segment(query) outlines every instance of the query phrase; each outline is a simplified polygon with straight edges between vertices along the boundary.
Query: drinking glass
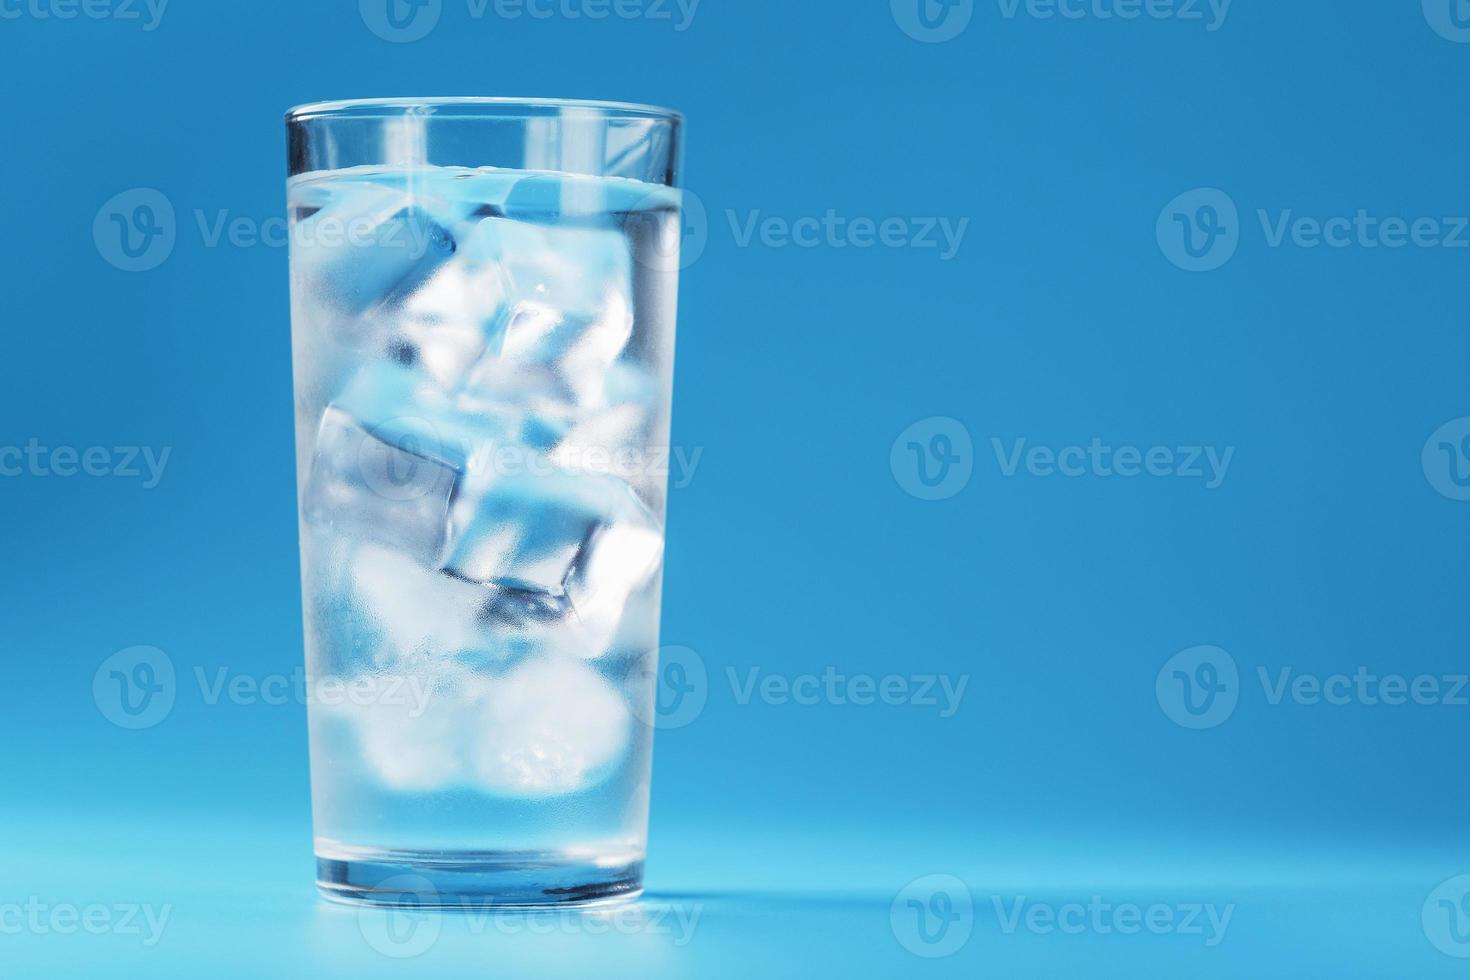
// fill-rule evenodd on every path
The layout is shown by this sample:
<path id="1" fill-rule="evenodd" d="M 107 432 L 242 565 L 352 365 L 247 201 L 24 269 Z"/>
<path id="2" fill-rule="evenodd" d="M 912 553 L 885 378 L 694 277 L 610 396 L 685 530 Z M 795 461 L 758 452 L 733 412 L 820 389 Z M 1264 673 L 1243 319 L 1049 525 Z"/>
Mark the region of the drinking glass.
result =
<path id="1" fill-rule="evenodd" d="M 319 886 L 329 898 L 359 903 L 429 906 L 587 904 L 629 897 L 642 890 L 651 763 L 680 226 L 678 174 L 682 118 L 669 110 L 615 103 L 455 98 L 344 101 L 301 106 L 288 113 L 291 299 L 300 533 L 315 848 Z"/>

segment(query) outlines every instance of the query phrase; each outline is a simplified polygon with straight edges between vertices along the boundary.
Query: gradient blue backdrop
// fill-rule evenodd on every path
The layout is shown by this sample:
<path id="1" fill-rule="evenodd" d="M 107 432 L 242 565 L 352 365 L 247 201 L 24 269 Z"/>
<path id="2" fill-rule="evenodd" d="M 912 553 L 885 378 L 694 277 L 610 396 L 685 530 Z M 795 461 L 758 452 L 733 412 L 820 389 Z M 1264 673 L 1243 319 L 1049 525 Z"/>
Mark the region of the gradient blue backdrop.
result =
<path id="1" fill-rule="evenodd" d="M 939 44 L 911 37 L 913 4 L 703 0 L 691 20 L 586 16 L 506 17 L 448 0 L 427 37 L 402 44 L 373 33 L 373 4 L 171 1 L 152 30 L 143 4 L 64 20 L 65 0 L 0 1 L 0 74 L 6 97 L 0 444 L 171 449 L 163 479 L 22 474 L 0 478 L 7 802 L 0 810 L 0 901 L 171 905 L 162 941 L 0 928 L 0 960 L 19 975 L 513 974 L 1046 976 L 1053 975 L 1455 975 L 1466 947 L 1420 919 L 1429 892 L 1470 867 L 1464 832 L 1466 706 L 1270 703 L 1257 672 L 1463 674 L 1470 508 L 1420 452 L 1441 423 L 1469 415 L 1466 247 L 1273 246 L 1258 216 L 1435 218 L 1470 215 L 1464 106 L 1470 51 L 1446 3 L 1234 2 L 1225 15 L 1102 17 L 1120 4 L 1042 6 L 979 0 L 950 12 L 965 29 Z M 304 707 L 206 701 L 194 677 L 289 675 L 301 665 L 285 249 L 208 240 L 221 216 L 257 226 L 284 213 L 284 109 L 328 97 L 453 94 L 543 95 L 654 102 L 688 114 L 686 179 L 709 215 L 681 289 L 674 441 L 704 451 L 692 483 L 671 495 L 663 634 L 707 667 L 706 708 L 691 724 L 658 735 L 649 885 L 654 899 L 703 909 L 694 937 L 472 935 L 456 920 L 424 956 L 400 963 L 369 948 L 353 913 L 317 906 L 312 889 Z M 995 897 L 1061 904 L 1097 894 L 1114 901 L 1234 904 L 1226 939 L 1004 929 Z M 1006 474 L 994 445 L 1085 445 L 1234 448 L 1225 480 Z M 847 675 L 943 675 L 968 685 L 953 717 L 925 705 L 740 703 L 727 671 L 797 678 L 833 667 Z M 809 247 L 743 238 L 750 222 L 824 217 L 968 221 L 956 255 L 925 247 Z M 179 672 L 175 707 L 157 726 L 130 732 L 110 723 L 93 697 L 93 674 L 111 653 L 139 643 L 163 649 Z M 936 872 L 961 879 L 973 899 L 972 934 L 952 956 L 915 956 L 890 922 L 890 904 L 909 881 Z M 1173 654 L 1206 643 L 1225 649 L 1239 670 L 1234 714 L 1202 731 L 1174 723 L 1154 680 Z M 99 208 L 134 188 L 156 188 L 175 209 L 176 244 L 156 269 L 127 272 L 93 236 Z M 1238 209 L 1220 269 L 1181 270 L 1166 204 L 1195 188 L 1219 188 Z M 944 501 L 912 495 L 899 433 L 932 416 L 955 419 L 969 482 Z M 1177 210 L 1201 232 L 1207 217 L 1189 197 Z"/>

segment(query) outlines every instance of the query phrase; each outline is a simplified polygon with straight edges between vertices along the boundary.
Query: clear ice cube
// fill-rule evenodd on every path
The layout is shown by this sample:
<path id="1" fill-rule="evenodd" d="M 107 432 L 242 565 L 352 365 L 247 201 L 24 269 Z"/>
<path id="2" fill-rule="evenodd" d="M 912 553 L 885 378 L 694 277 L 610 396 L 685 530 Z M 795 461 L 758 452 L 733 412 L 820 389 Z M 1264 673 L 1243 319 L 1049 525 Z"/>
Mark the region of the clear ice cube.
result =
<path id="1" fill-rule="evenodd" d="M 487 681 L 474 715 L 473 744 L 469 765 L 478 787 L 500 795 L 533 798 L 561 795 L 588 789 L 607 776 L 625 754 L 630 732 L 630 717 L 622 697 L 611 684 L 579 661 L 557 658 L 527 660 L 501 677 Z"/>
<path id="2" fill-rule="evenodd" d="M 538 304 L 526 304 L 517 308 L 507 324 L 502 353 L 504 362 L 542 369 L 552 384 L 550 392 L 554 398 L 581 407 L 598 406 L 606 402 L 608 373 L 627 345 L 632 333 L 632 313 L 622 297 L 610 296 L 608 309 L 597 315 L 566 313 Z"/>
<path id="3" fill-rule="evenodd" d="M 447 571 L 517 598 L 502 609 L 502 618 L 546 646 L 586 658 L 602 656 L 614 639 L 629 599 L 658 573 L 664 538 L 657 520 L 626 483 L 614 477 L 564 473 L 516 474 L 474 474 L 468 490 L 455 503 L 451 519 L 453 538 L 448 548 Z"/>
<path id="4" fill-rule="evenodd" d="M 657 209 L 670 209 L 678 206 L 678 191 L 667 188 L 655 188 L 639 181 L 608 179 L 594 180 L 571 178 L 558 174 L 530 174 L 516 182 L 510 190 L 504 205 L 505 211 L 512 216 L 538 219 L 542 221 L 553 219 L 605 219 L 610 216 Z"/>
<path id="5" fill-rule="evenodd" d="M 458 577 L 514 591 L 539 593 L 555 599 L 564 596 L 573 565 L 602 518 L 598 500 L 585 483 L 572 475 L 552 474 L 548 475 L 475 473 L 471 487 L 455 504 L 452 522 L 455 534 L 445 567 Z"/>
<path id="6" fill-rule="evenodd" d="M 551 657 L 528 659 L 495 676 L 450 671 L 432 681 L 392 686 L 396 696 L 388 699 L 389 684 L 373 685 L 368 703 L 351 703 L 336 709 L 349 722 L 368 765 L 381 784 L 398 791 L 421 792 L 467 786 L 496 795 L 523 798 L 545 798 L 588 790 L 607 777 L 626 754 L 632 720 L 619 689 L 577 660 Z"/>
<path id="7" fill-rule="evenodd" d="M 486 218 L 466 239 L 463 250 L 466 260 L 500 267 L 506 276 L 508 308 L 498 346 L 467 380 L 469 389 L 497 396 L 512 373 L 519 376 L 519 385 L 539 384 L 544 394 L 565 403 L 584 405 L 600 403 L 606 393 L 606 375 L 632 337 L 631 255 L 623 236 L 607 229 L 547 228 L 502 218 Z"/>
<path id="8" fill-rule="evenodd" d="M 329 408 L 324 414 L 315 441 L 316 451 L 303 497 L 305 518 L 309 523 L 388 544 L 407 553 L 431 560 L 441 552 L 447 533 L 450 506 L 460 471 L 436 456 L 418 449 L 423 443 L 413 440 L 384 441 L 341 409 Z"/>
<path id="9" fill-rule="evenodd" d="M 495 441 L 505 436 L 504 421 L 486 414 L 468 415 L 459 410 L 450 395 L 428 382 L 424 375 L 409 367 L 387 360 L 364 366 L 333 404 L 357 419 L 379 438 L 392 444 L 409 446 L 419 453 L 439 460 L 462 474 L 468 470 L 474 457 L 489 452 Z"/>
<path id="10" fill-rule="evenodd" d="M 480 649 L 492 644 L 488 634 L 486 616 L 491 597 L 485 587 L 461 580 L 424 565 L 398 550 L 374 544 L 361 544 L 350 557 L 354 596 L 382 639 L 377 666 L 386 669 L 425 669 L 431 676 L 435 669 L 432 665 L 462 651 Z"/>
<path id="11" fill-rule="evenodd" d="M 302 509 L 307 521 L 392 545 L 427 563 L 436 562 L 446 541 L 451 501 L 477 453 L 489 454 L 504 430 L 490 418 L 457 413 L 449 396 L 411 369 L 387 361 L 364 366 L 322 416 Z"/>
<path id="12" fill-rule="evenodd" d="M 568 469 L 586 472 L 614 473 L 632 479 L 624 470 L 629 463 L 617 457 L 631 453 L 633 467 L 640 468 L 648 461 L 641 458 L 647 445 L 656 399 L 656 385 L 640 368 L 619 362 L 607 370 L 604 403 L 577 414 L 559 433 L 552 452 L 552 461 Z"/>
<path id="13" fill-rule="evenodd" d="M 457 251 L 452 224 L 468 216 L 468 211 L 452 208 L 433 214 L 403 190 L 372 184 L 366 184 L 298 222 L 293 231 L 292 265 L 298 286 L 345 313 L 357 315 L 396 294 L 414 287 Z"/>
<path id="14" fill-rule="evenodd" d="M 473 365 L 488 351 L 499 351 L 509 315 L 507 306 L 510 284 L 501 265 L 476 260 L 463 252 L 443 264 L 401 302 L 383 312 L 389 323 L 390 346 L 402 360 L 416 364 L 444 389 L 455 389 Z"/>
<path id="15" fill-rule="evenodd" d="M 595 657 L 605 652 L 617 633 L 631 597 L 646 585 L 659 569 L 663 550 L 663 533 L 640 503 L 638 510 L 626 509 L 617 519 L 599 526 L 584 549 L 567 587 L 571 605 L 584 633 L 582 656 Z"/>
<path id="16" fill-rule="evenodd" d="M 379 781 L 388 788 L 405 792 L 423 792 L 446 789 L 465 781 L 466 767 L 462 745 L 470 721 L 469 712 L 456 693 L 440 692 L 429 694 L 423 704 L 418 703 L 423 688 L 387 703 L 382 699 L 347 707 L 344 713 L 350 719 L 365 760 Z"/>
<path id="17" fill-rule="evenodd" d="M 517 303 L 536 303 L 564 313 L 596 317 L 611 309 L 613 301 L 620 300 L 623 308 L 631 308 L 632 284 L 632 256 L 625 238 L 617 231 L 601 228 L 553 227 L 491 216 L 477 223 L 463 243 L 463 252 L 474 261 L 499 264 L 507 271 Z"/>

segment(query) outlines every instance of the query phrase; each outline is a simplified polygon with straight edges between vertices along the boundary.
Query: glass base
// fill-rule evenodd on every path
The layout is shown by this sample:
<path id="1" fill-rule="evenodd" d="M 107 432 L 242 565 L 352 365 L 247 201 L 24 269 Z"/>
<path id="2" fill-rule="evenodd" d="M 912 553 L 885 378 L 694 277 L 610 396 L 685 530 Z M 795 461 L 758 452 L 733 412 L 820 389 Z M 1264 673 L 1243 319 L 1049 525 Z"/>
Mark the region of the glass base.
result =
<path id="1" fill-rule="evenodd" d="M 456 909 L 578 907 L 616 903 L 634 899 L 642 893 L 643 861 L 641 855 L 592 856 L 554 852 L 431 852 L 360 850 L 327 853 L 317 850 L 317 884 L 323 895 L 333 901 L 362 906 Z"/>

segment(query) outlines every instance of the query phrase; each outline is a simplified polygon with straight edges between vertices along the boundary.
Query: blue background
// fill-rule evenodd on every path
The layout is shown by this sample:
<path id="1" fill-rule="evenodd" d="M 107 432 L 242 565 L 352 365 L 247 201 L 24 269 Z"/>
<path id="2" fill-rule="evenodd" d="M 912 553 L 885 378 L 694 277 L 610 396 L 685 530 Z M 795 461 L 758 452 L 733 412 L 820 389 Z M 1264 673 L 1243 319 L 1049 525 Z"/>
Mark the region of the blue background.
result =
<path id="1" fill-rule="evenodd" d="M 41 17 L 44 0 L 0 18 L 0 77 L 8 96 L 0 444 L 171 448 L 162 480 L 22 474 L 0 478 L 7 786 L 0 828 L 0 904 L 145 904 L 173 909 L 160 942 L 32 929 L 0 933 L 0 961 L 19 975 L 560 975 L 594 969 L 651 976 L 728 975 L 1455 975 L 1470 947 L 1420 917 L 1432 890 L 1469 869 L 1464 705 L 1272 703 L 1257 674 L 1463 674 L 1470 510 L 1420 452 L 1441 423 L 1468 415 L 1465 247 L 1273 247 L 1258 216 L 1449 218 L 1470 214 L 1464 105 L 1470 50 L 1430 26 L 1444 4 L 1235 1 L 1222 24 L 1175 18 L 1048 17 L 986 0 L 952 40 L 926 44 L 905 33 L 889 4 L 704 0 L 683 32 L 669 19 L 472 17 L 464 0 L 446 0 L 433 32 L 409 44 L 376 36 L 355 3 L 170 3 L 153 31 L 140 20 Z M 657 931 L 542 936 L 450 917 L 422 956 L 398 961 L 366 942 L 372 921 L 314 898 L 304 707 L 206 700 L 195 677 L 291 675 L 301 663 L 286 250 L 210 242 L 198 223 L 284 214 L 284 109 L 327 97 L 454 94 L 549 95 L 672 104 L 689 116 L 686 180 L 709 214 L 681 288 L 674 442 L 704 451 L 693 482 L 671 494 L 663 634 L 706 665 L 705 710 L 657 737 L 648 902 L 701 911 L 690 942 Z M 1226 479 L 1006 474 L 994 445 L 1086 446 L 1095 437 L 1112 446 L 1235 448 Z M 1234 905 L 1225 939 L 1006 928 L 996 903 L 1086 901 Z M 968 678 L 957 713 L 920 704 L 740 703 L 726 671 L 796 678 L 832 666 L 846 675 Z M 744 243 L 747 221 L 825 216 L 969 219 L 960 249 Z M 175 706 L 157 726 L 130 732 L 111 723 L 93 696 L 93 675 L 112 652 L 141 643 L 163 649 L 178 671 Z M 92 235 L 99 208 L 132 188 L 156 188 L 174 207 L 176 244 L 156 269 L 124 272 Z M 1173 655 L 1217 644 L 1238 668 L 1233 714 L 1201 731 L 1176 724 L 1154 681 Z M 975 911 L 950 924 L 971 934 L 949 957 L 916 956 L 889 909 L 908 882 L 937 873 L 962 881 Z M 1157 222 L 1172 198 L 1217 187 L 1239 208 L 1218 270 L 1188 273 Z M 894 440 L 917 420 L 956 419 L 971 479 L 945 500 L 921 500 Z"/>

